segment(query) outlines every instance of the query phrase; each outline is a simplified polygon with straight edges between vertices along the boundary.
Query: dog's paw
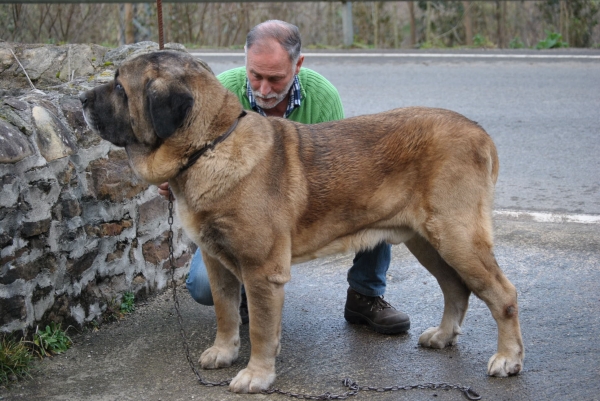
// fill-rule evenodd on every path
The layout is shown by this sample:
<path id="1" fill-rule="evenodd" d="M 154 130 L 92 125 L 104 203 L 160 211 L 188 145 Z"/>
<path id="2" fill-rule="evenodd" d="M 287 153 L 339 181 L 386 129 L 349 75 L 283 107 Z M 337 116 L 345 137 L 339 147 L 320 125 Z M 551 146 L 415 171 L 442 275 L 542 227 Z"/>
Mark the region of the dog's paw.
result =
<path id="1" fill-rule="evenodd" d="M 495 353 L 490 359 L 488 363 L 488 367 L 487 371 L 488 375 L 492 376 L 501 377 L 506 377 L 510 375 L 516 375 L 522 370 L 523 362 L 522 358 L 516 357 L 507 356 L 500 353 Z"/>
<path id="2" fill-rule="evenodd" d="M 236 360 L 238 356 L 238 347 L 228 348 L 214 346 L 204 351 L 200 358 L 200 363 L 203 369 L 214 369 L 226 367 L 230 366 Z"/>
<path id="3" fill-rule="evenodd" d="M 418 341 L 419 345 L 424 347 L 431 348 L 442 349 L 448 346 L 456 344 L 459 333 L 453 331 L 449 333 L 443 330 L 438 327 L 430 327 L 421 334 Z"/>
<path id="4" fill-rule="evenodd" d="M 276 376 L 274 371 L 255 369 L 247 367 L 239 372 L 232 380 L 230 384 L 230 391 L 237 393 L 258 393 L 269 388 L 269 387 L 274 381 Z"/>

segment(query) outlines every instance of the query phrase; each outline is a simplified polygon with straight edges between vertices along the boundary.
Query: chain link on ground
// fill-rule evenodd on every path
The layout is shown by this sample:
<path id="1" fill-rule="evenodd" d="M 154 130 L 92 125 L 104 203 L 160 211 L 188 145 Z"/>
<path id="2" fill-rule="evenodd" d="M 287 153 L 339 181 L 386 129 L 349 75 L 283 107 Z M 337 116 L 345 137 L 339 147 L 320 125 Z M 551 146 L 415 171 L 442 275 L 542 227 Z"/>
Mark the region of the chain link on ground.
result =
<path id="1" fill-rule="evenodd" d="M 343 386 L 350 389 L 344 393 L 334 394 L 327 392 L 319 395 L 315 395 L 282 390 L 277 388 L 271 388 L 261 391 L 262 394 L 278 394 L 298 399 L 313 400 L 344 400 L 366 391 L 381 392 L 403 391 L 419 389 L 426 390 L 457 390 L 462 392 L 468 400 L 480 400 L 482 397 L 475 391 L 471 387 L 458 384 L 442 383 L 427 383 L 401 386 L 397 385 L 385 387 L 361 386 L 349 377 L 342 381 Z M 168 207 L 168 221 L 169 227 L 168 236 L 169 258 L 171 273 L 171 279 L 173 299 L 177 317 L 181 338 L 187 361 L 199 384 L 209 387 L 215 387 L 226 386 L 230 384 L 232 379 L 228 379 L 218 382 L 213 382 L 205 380 L 199 373 L 192 359 L 187 340 L 187 336 L 185 332 L 177 292 L 177 284 L 175 278 L 175 267 L 173 242 L 174 234 L 172 229 L 173 221 L 173 196 L 170 192 Z"/>

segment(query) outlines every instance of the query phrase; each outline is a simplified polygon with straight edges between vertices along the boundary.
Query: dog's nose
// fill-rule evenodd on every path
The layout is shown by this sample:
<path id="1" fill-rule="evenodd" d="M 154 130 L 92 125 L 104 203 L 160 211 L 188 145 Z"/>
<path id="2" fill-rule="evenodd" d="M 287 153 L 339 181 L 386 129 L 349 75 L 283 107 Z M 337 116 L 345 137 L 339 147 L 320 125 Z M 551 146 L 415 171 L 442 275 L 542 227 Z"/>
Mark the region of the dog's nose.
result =
<path id="1" fill-rule="evenodd" d="M 79 99 L 82 104 L 83 105 L 85 106 L 88 100 L 87 94 L 88 93 L 84 92 L 80 94 Z"/>

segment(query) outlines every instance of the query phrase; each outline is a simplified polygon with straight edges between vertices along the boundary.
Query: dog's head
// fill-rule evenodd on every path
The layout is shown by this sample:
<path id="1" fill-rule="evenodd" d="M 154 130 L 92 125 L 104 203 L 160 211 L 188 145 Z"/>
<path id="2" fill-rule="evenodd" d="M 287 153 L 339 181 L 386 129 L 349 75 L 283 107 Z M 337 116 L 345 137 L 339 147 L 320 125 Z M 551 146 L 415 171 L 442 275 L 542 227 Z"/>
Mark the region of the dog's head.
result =
<path id="1" fill-rule="evenodd" d="M 134 168 L 143 178 L 151 183 L 168 177 L 167 166 L 157 166 L 160 162 L 169 164 L 173 168 L 183 163 L 190 149 L 200 147 L 212 139 L 210 123 L 226 104 L 234 107 L 233 115 L 239 114 L 240 102 L 222 86 L 206 64 L 186 53 L 174 51 L 161 51 L 138 56 L 125 62 L 118 68 L 112 81 L 81 94 L 80 99 L 88 125 L 105 140 L 127 149 Z M 155 177 L 147 174 L 158 169 L 165 170 L 164 174 Z M 147 165 L 150 155 L 157 165 Z"/>
<path id="2" fill-rule="evenodd" d="M 165 51 L 141 55 L 126 62 L 117 70 L 113 81 L 88 91 L 80 95 L 87 124 L 103 138 L 118 146 L 125 146 L 137 142 L 151 145 L 156 143 L 158 139 L 165 139 L 169 137 L 186 122 L 194 105 L 194 95 L 190 80 L 207 70 L 207 66 L 186 53 Z"/>

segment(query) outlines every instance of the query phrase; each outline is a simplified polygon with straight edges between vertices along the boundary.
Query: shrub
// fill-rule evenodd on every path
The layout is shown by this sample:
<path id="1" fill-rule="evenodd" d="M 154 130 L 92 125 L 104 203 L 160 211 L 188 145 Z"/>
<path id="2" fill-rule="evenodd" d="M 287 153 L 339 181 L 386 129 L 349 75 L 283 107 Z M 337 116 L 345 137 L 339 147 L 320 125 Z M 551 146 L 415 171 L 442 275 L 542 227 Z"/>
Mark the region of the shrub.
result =
<path id="1" fill-rule="evenodd" d="M 546 38 L 538 42 L 535 49 L 548 49 L 568 47 L 568 43 L 563 41 L 562 34 L 555 32 L 546 31 Z"/>
<path id="2" fill-rule="evenodd" d="M 38 326 L 32 340 L 34 350 L 40 357 L 51 356 L 51 355 L 60 354 L 66 351 L 72 344 L 72 340 L 67 335 L 65 331 L 61 330 L 60 326 L 53 322 L 49 325 L 47 325 L 45 329 L 40 331 Z"/>

